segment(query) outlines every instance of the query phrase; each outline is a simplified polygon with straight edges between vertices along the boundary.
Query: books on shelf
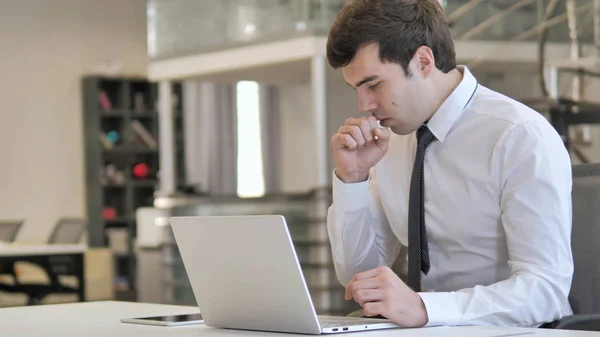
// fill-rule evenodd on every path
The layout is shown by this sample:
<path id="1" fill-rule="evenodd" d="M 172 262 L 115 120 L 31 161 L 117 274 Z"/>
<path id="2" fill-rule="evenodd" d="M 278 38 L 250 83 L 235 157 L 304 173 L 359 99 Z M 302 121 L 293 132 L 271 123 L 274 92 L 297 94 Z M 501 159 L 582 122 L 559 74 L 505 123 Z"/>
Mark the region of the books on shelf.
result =
<path id="1" fill-rule="evenodd" d="M 117 185 L 121 185 L 125 183 L 125 175 L 123 171 L 123 170 L 118 169 L 116 165 L 114 164 L 109 164 L 104 167 L 104 174 L 107 180 L 110 184 Z"/>
<path id="2" fill-rule="evenodd" d="M 158 145 L 156 140 L 151 134 L 143 125 L 143 124 L 136 120 L 134 120 L 130 123 L 135 134 L 137 142 L 144 146 L 154 150 L 158 148 Z"/>
<path id="3" fill-rule="evenodd" d="M 109 111 L 112 110 L 112 104 L 109 96 L 106 91 L 102 90 L 100 90 L 99 93 L 99 100 L 101 108 L 105 111 Z"/>
<path id="4" fill-rule="evenodd" d="M 109 139 L 107 134 L 103 132 L 100 132 L 99 134 L 99 138 L 105 150 L 106 149 L 110 149 L 114 148 L 114 143 Z"/>
<path id="5" fill-rule="evenodd" d="M 147 110 L 146 103 L 146 99 L 144 93 L 140 92 L 135 92 L 133 101 L 134 111 L 137 113 L 142 113 L 146 111 Z"/>

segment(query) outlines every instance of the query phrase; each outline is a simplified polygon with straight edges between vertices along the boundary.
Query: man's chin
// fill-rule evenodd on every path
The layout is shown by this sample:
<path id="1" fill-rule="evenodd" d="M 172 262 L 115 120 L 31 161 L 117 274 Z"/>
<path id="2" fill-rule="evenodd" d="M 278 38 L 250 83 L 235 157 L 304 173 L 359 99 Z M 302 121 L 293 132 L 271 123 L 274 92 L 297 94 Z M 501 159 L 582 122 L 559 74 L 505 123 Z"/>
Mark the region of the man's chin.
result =
<path id="1" fill-rule="evenodd" d="M 401 135 L 408 135 L 414 132 L 415 130 L 416 129 L 405 126 L 399 126 L 395 125 L 397 126 L 391 126 L 390 129 L 394 134 Z"/>

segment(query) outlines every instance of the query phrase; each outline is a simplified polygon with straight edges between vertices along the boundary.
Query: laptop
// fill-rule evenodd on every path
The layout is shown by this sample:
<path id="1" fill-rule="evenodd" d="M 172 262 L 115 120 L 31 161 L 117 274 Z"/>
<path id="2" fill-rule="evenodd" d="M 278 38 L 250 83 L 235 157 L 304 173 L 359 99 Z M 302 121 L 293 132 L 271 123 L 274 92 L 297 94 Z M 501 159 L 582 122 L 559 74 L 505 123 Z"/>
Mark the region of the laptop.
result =
<path id="1" fill-rule="evenodd" d="M 219 216 L 173 217 L 169 220 L 197 303 L 207 326 L 223 328 L 309 334 L 340 333 L 380 329 L 400 328 L 400 326 L 386 319 L 317 315 L 304 277 L 284 217 L 277 215 L 258 216 Z"/>

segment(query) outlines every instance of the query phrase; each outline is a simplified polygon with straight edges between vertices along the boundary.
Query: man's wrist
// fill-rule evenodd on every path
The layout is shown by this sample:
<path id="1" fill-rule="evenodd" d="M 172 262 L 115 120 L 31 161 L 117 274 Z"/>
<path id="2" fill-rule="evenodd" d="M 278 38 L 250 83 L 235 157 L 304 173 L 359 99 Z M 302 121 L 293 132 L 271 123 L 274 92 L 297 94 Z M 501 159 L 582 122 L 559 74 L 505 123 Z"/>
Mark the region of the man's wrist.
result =
<path id="1" fill-rule="evenodd" d="M 423 327 L 429 322 L 428 313 L 425 304 L 420 296 L 417 293 L 418 300 L 420 305 L 418 310 L 417 311 L 419 314 L 417 318 L 417 323 L 418 327 Z"/>
<path id="2" fill-rule="evenodd" d="M 352 174 L 344 173 L 344 172 L 337 169 L 334 171 L 339 180 L 340 179 L 343 182 L 348 184 L 353 183 L 358 183 L 363 182 L 367 180 L 369 176 L 369 173 L 358 173 Z"/>

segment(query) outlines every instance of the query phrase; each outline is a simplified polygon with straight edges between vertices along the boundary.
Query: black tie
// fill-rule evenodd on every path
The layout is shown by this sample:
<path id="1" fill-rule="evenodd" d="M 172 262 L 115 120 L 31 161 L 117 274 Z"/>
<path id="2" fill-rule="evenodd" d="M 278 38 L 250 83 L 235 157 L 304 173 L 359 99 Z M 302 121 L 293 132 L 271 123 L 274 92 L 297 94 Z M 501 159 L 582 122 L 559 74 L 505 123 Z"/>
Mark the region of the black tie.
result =
<path id="1" fill-rule="evenodd" d="M 427 146 L 436 138 L 426 125 L 422 125 L 417 131 L 417 150 L 411 179 L 409 199 L 408 224 L 408 285 L 416 292 L 421 292 L 421 271 L 427 274 L 430 267 L 428 244 L 425 222 L 424 199 L 424 159 Z"/>

